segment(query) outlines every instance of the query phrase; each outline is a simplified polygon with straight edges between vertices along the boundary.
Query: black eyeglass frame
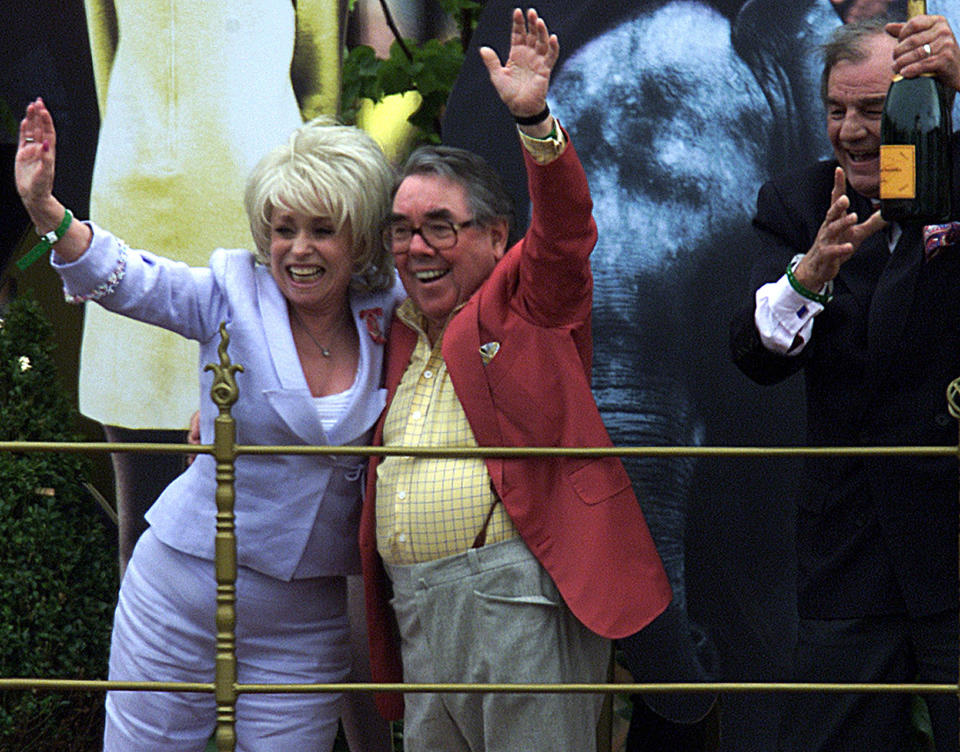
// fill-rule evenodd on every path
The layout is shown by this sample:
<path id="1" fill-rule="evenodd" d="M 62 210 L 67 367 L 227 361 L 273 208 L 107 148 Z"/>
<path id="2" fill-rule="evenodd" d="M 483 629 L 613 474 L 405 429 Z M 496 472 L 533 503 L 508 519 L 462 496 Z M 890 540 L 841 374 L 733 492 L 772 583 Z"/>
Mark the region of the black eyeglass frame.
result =
<path id="1" fill-rule="evenodd" d="M 426 245 L 437 251 L 448 250 L 456 245 L 459 239 L 459 232 L 464 229 L 481 224 L 474 218 L 457 223 L 447 219 L 430 219 L 415 227 L 407 227 L 407 223 L 402 220 L 395 220 L 388 222 L 382 231 L 382 242 L 388 251 L 395 254 L 407 252 L 414 235 L 419 235 Z M 424 231 L 428 225 L 444 225 L 452 231 L 451 235 L 452 243 L 445 240 L 439 242 L 434 238 L 428 238 L 431 230 Z M 393 236 L 394 232 L 399 226 L 409 230 L 409 237 L 402 242 L 399 250 L 395 250 L 395 244 Z"/>

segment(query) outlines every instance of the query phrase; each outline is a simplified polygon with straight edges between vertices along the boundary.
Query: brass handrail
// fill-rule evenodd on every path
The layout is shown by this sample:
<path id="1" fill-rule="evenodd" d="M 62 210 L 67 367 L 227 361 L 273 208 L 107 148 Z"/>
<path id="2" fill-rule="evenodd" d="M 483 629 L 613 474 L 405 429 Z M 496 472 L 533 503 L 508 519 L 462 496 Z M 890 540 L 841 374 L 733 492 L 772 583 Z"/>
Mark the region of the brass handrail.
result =
<path id="1" fill-rule="evenodd" d="M 454 693 L 475 692 L 620 694 L 685 693 L 794 693 L 815 691 L 835 694 L 862 693 L 958 694 L 960 687 L 950 684 L 905 683 L 901 684 L 769 682 L 701 682 L 623 683 L 395 683 L 353 682 L 347 683 L 310 684 L 237 683 L 234 688 L 237 694 L 300 693 L 306 694 L 375 692 L 380 693 L 417 692 Z M 215 683 L 146 682 L 126 681 L 15 678 L 0 678 L 0 690 L 102 691 L 111 690 L 134 691 L 170 691 L 200 693 L 215 692 Z"/>
<path id="2" fill-rule="evenodd" d="M 789 693 L 793 692 L 955 694 L 960 698 L 960 684 L 934 684 L 802 683 L 790 682 L 687 682 L 644 684 L 617 683 L 597 684 L 472 684 L 428 683 L 244 684 L 237 682 L 235 622 L 237 558 L 234 519 L 234 467 L 237 456 L 267 454 L 500 458 L 531 457 L 634 457 L 855 456 L 884 455 L 960 456 L 960 439 L 955 446 L 722 447 L 684 446 L 584 447 L 464 447 L 282 446 L 236 445 L 236 427 L 230 409 L 239 396 L 234 374 L 244 368 L 230 363 L 227 353 L 229 338 L 224 323 L 220 326 L 219 363 L 206 366 L 215 373 L 210 395 L 220 410 L 214 422 L 214 443 L 210 445 L 100 442 L 46 442 L 0 441 L 0 451 L 22 452 L 47 451 L 82 453 L 114 452 L 213 455 L 217 465 L 215 566 L 217 585 L 215 682 L 209 683 L 11 678 L 0 678 L 0 690 L 95 691 L 149 691 L 214 692 L 217 704 L 216 746 L 219 752 L 233 752 L 236 744 L 236 699 L 242 693 L 454 692 L 565 693 L 611 694 L 686 693 Z M 960 377 L 947 386 L 947 401 L 950 414 L 960 421 Z"/>
<path id="3" fill-rule="evenodd" d="M 672 457 L 676 456 L 737 458 L 743 456 L 775 456 L 796 457 L 819 456 L 915 455 L 920 456 L 957 456 L 960 451 L 953 445 L 907 446 L 844 446 L 830 447 L 774 446 L 658 446 L 570 447 L 451 447 L 255 445 L 235 444 L 234 455 L 263 455 L 267 454 L 443 457 L 480 458 L 489 457 L 510 458 L 534 456 L 596 458 L 608 456 L 627 457 Z M 117 452 L 179 454 L 215 454 L 215 446 L 211 444 L 166 444 L 99 442 L 50 442 L 0 441 L 0 451 L 88 453 Z"/>

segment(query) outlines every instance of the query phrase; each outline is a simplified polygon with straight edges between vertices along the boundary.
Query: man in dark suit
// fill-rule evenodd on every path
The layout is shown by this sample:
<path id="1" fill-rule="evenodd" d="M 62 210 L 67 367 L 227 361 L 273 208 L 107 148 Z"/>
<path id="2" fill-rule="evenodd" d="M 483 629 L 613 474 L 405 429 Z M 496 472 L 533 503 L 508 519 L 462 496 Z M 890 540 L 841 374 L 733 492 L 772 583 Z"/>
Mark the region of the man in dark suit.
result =
<path id="1" fill-rule="evenodd" d="M 946 388 L 960 373 L 960 247 L 925 242 L 928 228 L 887 225 L 875 209 L 879 193 L 880 117 L 891 75 L 935 74 L 949 89 L 960 90 L 960 50 L 946 20 L 937 16 L 920 16 L 905 24 L 859 23 L 839 28 L 825 48 L 822 92 L 827 111 L 827 134 L 836 158 L 769 182 L 761 189 L 754 223 L 763 244 L 752 277 L 753 298 L 732 323 L 731 346 L 735 363 L 757 383 L 776 383 L 803 369 L 806 381 L 807 434 L 810 445 L 948 445 L 956 442 L 957 428 L 947 411 Z M 797 520 L 799 640 L 794 662 L 797 681 L 957 683 L 957 468 L 955 459 L 916 456 L 816 457 L 806 463 Z M 906 694 L 807 694 L 791 695 L 779 735 L 781 750 L 907 750 L 910 700 Z M 957 699 L 949 695 L 927 695 L 937 752 L 958 749 Z"/>

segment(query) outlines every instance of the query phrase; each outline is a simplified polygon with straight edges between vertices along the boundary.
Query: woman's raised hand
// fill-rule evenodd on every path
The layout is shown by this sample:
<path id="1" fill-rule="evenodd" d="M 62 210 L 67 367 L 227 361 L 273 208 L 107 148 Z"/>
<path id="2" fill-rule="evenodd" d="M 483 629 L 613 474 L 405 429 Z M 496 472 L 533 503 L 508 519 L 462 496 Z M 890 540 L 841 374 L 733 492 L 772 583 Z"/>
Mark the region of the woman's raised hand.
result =
<path id="1" fill-rule="evenodd" d="M 43 235 L 59 227 L 65 216 L 65 207 L 52 195 L 55 170 L 56 134 L 52 117 L 42 100 L 38 98 L 30 103 L 20 124 L 18 146 L 15 162 L 15 182 L 18 193 L 37 231 Z M 57 253 L 66 260 L 71 261 L 79 257 L 86 249 L 92 236 L 91 230 L 84 223 L 72 222 L 56 246 Z"/>
<path id="2" fill-rule="evenodd" d="M 52 196 L 55 168 L 55 155 L 56 135 L 52 118 L 41 98 L 28 105 L 25 116 L 20 123 L 18 147 L 15 162 L 15 178 L 17 190 L 28 212 L 41 230 L 52 229 L 40 226 L 34 211 L 43 211 L 43 204 Z"/>

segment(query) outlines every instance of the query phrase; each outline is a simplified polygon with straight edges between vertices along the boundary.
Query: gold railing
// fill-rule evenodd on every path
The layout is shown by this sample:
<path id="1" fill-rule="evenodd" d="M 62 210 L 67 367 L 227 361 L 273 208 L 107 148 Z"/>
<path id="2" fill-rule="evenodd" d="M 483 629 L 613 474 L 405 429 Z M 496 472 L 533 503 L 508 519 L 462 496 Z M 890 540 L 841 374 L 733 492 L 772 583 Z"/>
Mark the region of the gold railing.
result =
<path id="1" fill-rule="evenodd" d="M 215 569 L 217 582 L 215 678 L 213 683 L 155 682 L 18 678 L 0 678 L 0 690 L 63 691 L 165 691 L 214 693 L 217 706 L 215 742 L 218 752 L 233 752 L 236 744 L 236 700 L 244 693 L 473 692 L 617 694 L 688 693 L 792 693 L 796 692 L 946 694 L 960 695 L 960 684 L 921 684 L 739 682 L 563 684 L 401 683 L 280 684 L 244 684 L 237 682 L 235 619 L 237 559 L 234 520 L 234 463 L 238 455 L 295 454 L 374 456 L 465 457 L 625 457 L 861 456 L 908 455 L 955 457 L 960 464 L 960 438 L 957 446 L 796 447 L 621 447 L 607 448 L 503 447 L 456 448 L 289 446 L 240 445 L 235 443 L 235 422 L 229 411 L 239 395 L 234 374 L 244 368 L 230 363 L 227 353 L 229 337 L 221 324 L 220 363 L 205 367 L 215 373 L 211 396 L 220 411 L 214 423 L 213 445 L 87 442 L 0 442 L 0 451 L 22 452 L 47 451 L 86 453 L 108 452 L 212 454 L 217 464 Z M 950 415 L 960 422 L 960 377 L 949 384 L 946 396 Z"/>

